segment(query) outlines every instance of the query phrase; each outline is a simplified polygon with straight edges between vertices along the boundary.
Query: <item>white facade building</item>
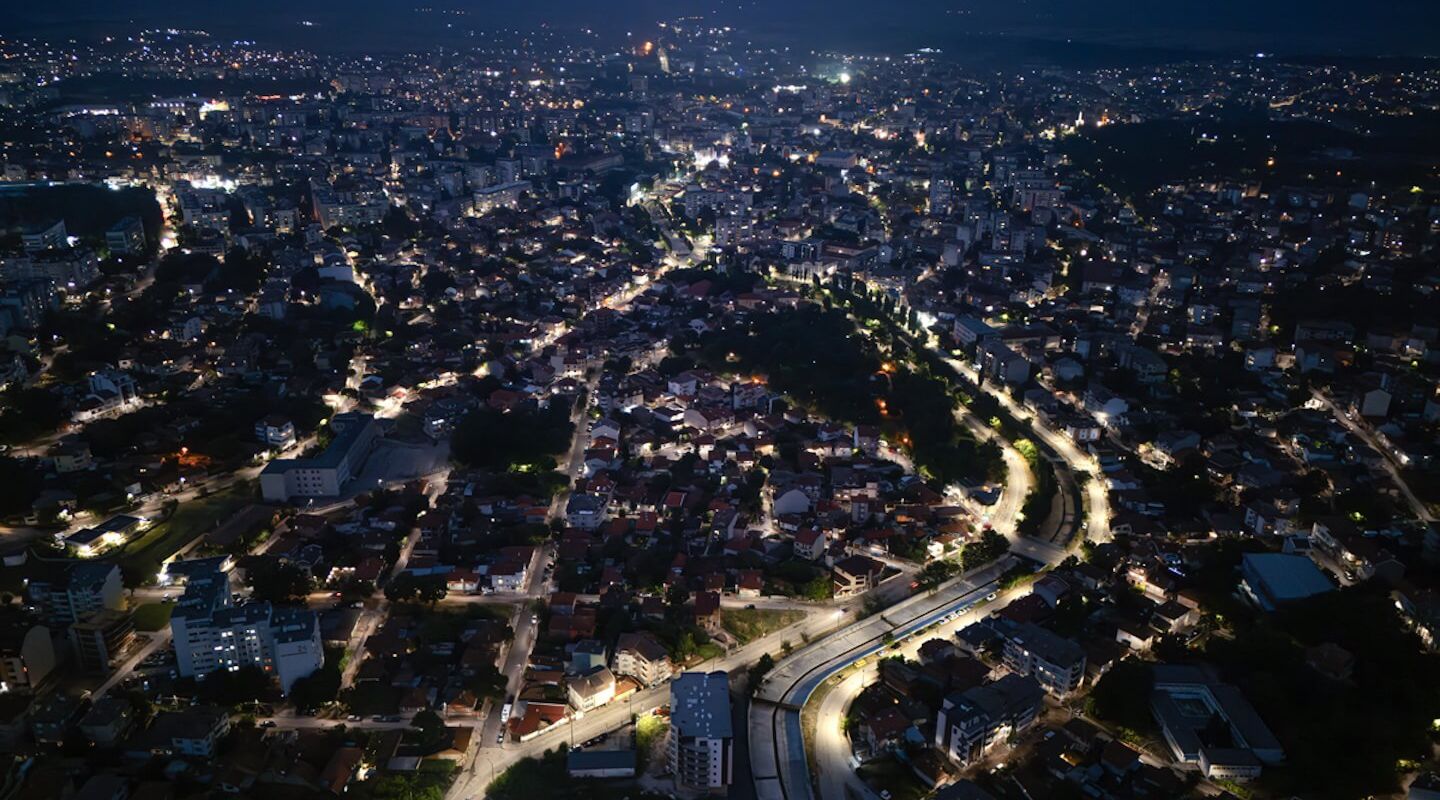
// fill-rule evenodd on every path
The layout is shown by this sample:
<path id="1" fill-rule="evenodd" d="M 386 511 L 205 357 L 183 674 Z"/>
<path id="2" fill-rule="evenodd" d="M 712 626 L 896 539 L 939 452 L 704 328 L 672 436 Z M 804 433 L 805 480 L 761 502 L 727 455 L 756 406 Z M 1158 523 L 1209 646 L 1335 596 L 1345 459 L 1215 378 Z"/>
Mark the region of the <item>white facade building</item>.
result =
<path id="1" fill-rule="evenodd" d="M 178 675 L 201 678 L 216 671 L 235 671 L 245 666 L 257 666 L 277 679 L 283 691 L 288 693 L 295 681 L 319 669 L 324 663 L 323 645 L 317 615 L 306 609 L 276 608 L 266 601 L 232 606 L 229 580 L 225 573 L 217 572 L 209 575 L 192 577 L 171 621 Z"/>
<path id="2" fill-rule="evenodd" d="M 295 497 L 335 497 L 363 466 L 380 435 L 380 428 L 372 416 L 357 413 L 335 415 L 330 424 L 336 435 L 324 452 L 314 458 L 280 459 L 270 462 L 260 474 L 262 494 L 266 501 L 282 502 Z"/>
<path id="3" fill-rule="evenodd" d="M 669 764 L 679 785 L 687 789 L 723 793 L 732 781 L 734 740 L 731 721 L 728 676 L 725 672 L 684 672 L 673 682 L 671 692 L 671 724 L 667 746 Z"/>

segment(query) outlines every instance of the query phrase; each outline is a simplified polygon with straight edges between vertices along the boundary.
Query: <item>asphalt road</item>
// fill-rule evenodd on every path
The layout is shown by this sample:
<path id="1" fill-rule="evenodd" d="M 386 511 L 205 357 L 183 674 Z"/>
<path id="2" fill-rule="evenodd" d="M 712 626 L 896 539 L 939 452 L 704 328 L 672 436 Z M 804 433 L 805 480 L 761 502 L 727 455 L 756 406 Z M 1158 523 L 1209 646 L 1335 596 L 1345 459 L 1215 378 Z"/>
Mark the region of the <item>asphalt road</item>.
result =
<path id="1" fill-rule="evenodd" d="M 1314 401 L 1330 413 L 1343 428 L 1359 437 L 1367 445 L 1384 456 L 1384 470 L 1398 488 L 1414 515 L 1428 525 L 1432 525 L 1437 521 L 1430 509 L 1413 491 L 1399 470 L 1391 450 L 1383 446 L 1369 429 L 1353 420 L 1327 397 L 1318 391 L 1313 394 Z"/>
<path id="2" fill-rule="evenodd" d="M 994 602 L 987 602 L 1006 561 L 928 594 L 914 597 L 882 614 L 792 654 L 773 670 L 753 703 L 750 716 L 750 749 L 757 796 L 762 800 L 811 800 L 815 795 L 805 751 L 800 710 L 823 681 L 886 647 L 887 636 L 902 643 L 898 652 L 909 654 L 931 635 L 906 637 L 957 610 L 959 614 L 934 629 L 934 634 L 946 636 L 1014 600 L 1014 592 L 997 592 Z M 1099 540 L 1109 539 L 1110 509 L 1103 482 L 1094 478 L 1081 484 L 1078 475 L 1098 473 L 1098 465 L 1066 436 L 1048 427 L 1004 392 L 980 383 L 974 371 L 960 361 L 942 356 L 957 373 L 997 400 L 1011 415 L 1030 424 L 1034 436 L 1056 464 L 1064 509 L 1082 508 L 1081 515 L 1067 513 L 1052 541 L 1014 535 L 1016 516 L 1033 479 L 1026 463 L 1010 442 L 1000 442 L 1007 466 L 1007 486 L 1001 501 L 991 512 L 991 526 L 1010 537 L 1011 551 L 1051 566 L 1064 558 L 1076 533 Z M 816 728 L 816 754 L 822 800 L 849 800 L 850 795 L 869 797 L 850 765 L 849 742 L 841 727 L 845 710 L 866 684 L 862 677 L 849 676 L 822 701 Z M 966 411 L 957 409 L 957 418 L 978 435 L 991 439 L 995 434 Z"/>
<path id="3" fill-rule="evenodd" d="M 507 743 L 478 750 L 473 760 L 461 773 L 447 796 L 453 800 L 481 797 L 492 778 L 524 758 L 539 756 L 563 742 L 580 743 L 618 729 L 630 723 L 633 715 L 641 715 L 670 702 L 668 683 L 638 692 L 627 700 L 613 702 L 569 722 L 557 726 L 524 743 Z M 779 652 L 784 642 L 801 643 L 807 637 L 813 639 L 822 636 L 849 617 L 851 610 L 847 608 L 813 615 L 793 625 L 759 638 L 724 655 L 695 666 L 693 670 L 716 670 L 731 671 L 747 668 L 765 654 Z"/>
<path id="4" fill-rule="evenodd" d="M 538 636 L 539 625 L 528 602 L 518 602 L 513 612 L 511 624 L 515 634 L 507 649 L 500 669 L 506 680 L 506 698 L 517 696 L 522 688 L 525 668 Z M 552 549 L 548 546 L 537 548 L 528 571 L 526 598 L 532 599 L 544 596 L 548 593 L 549 582 L 544 576 L 544 567 L 550 557 Z M 504 702 L 491 702 L 482 721 L 479 748 L 500 747 L 498 740 L 503 729 L 502 712 Z"/>
<path id="5" fill-rule="evenodd" d="M 749 728 L 752 768 L 759 800 L 810 800 L 814 796 L 801 727 L 801 709 L 821 684 L 850 665 L 884 652 L 892 642 L 902 640 L 945 619 L 950 614 L 982 604 L 988 610 L 988 596 L 997 590 L 999 577 L 1016 562 L 1011 556 L 951 581 L 932 591 L 912 596 L 881 613 L 869 617 L 820 640 L 782 660 L 766 678 L 752 702 Z"/>

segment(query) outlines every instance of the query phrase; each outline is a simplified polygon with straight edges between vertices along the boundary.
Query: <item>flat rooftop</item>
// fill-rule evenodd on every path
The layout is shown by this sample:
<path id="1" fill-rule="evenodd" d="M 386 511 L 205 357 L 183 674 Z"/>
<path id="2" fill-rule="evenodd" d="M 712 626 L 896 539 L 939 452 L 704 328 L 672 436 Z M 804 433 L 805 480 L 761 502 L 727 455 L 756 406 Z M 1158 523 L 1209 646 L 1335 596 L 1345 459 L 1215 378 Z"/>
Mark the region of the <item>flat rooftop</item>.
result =
<path id="1" fill-rule="evenodd" d="M 728 673 L 716 671 L 707 673 L 697 672 L 684 672 L 672 683 L 671 696 L 671 727 L 678 735 L 701 738 L 727 738 L 733 736 L 729 692 Z"/>

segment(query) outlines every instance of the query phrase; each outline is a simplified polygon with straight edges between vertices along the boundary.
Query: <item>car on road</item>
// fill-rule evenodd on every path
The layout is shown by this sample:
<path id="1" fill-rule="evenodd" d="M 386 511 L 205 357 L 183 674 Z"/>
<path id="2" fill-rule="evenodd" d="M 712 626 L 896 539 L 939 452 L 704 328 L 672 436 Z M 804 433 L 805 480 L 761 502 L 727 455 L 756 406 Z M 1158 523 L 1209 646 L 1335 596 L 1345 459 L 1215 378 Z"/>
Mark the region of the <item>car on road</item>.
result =
<path id="1" fill-rule="evenodd" d="M 363 721 L 363 716 L 356 714 L 351 714 L 347 716 L 347 721 L 354 722 L 359 722 Z"/>
<path id="2" fill-rule="evenodd" d="M 498 746 L 504 743 L 505 735 L 503 731 L 497 733 L 496 742 Z"/>
<path id="3" fill-rule="evenodd" d="M 258 726 L 261 728 L 275 728 L 278 724 L 273 720 L 265 720 Z"/>
<path id="4" fill-rule="evenodd" d="M 993 592 L 988 594 L 986 598 L 987 601 L 993 601 L 997 599 L 997 593 Z"/>

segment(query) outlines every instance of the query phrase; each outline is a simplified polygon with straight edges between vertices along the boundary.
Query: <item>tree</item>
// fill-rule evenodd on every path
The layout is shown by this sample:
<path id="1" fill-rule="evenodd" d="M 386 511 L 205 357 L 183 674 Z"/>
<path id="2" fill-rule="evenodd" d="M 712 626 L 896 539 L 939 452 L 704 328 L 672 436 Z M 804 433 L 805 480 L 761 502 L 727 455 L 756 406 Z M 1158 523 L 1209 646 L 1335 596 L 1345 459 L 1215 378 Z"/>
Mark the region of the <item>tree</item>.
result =
<path id="1" fill-rule="evenodd" d="M 438 768 L 429 766 L 430 762 L 426 762 L 425 766 L 413 773 L 393 773 L 365 782 L 366 795 L 376 800 L 443 800 L 452 779 L 453 765 L 446 764 Z M 531 798 L 543 795 L 532 793 L 524 796 Z M 564 774 L 563 762 L 559 771 Z"/>
<path id="2" fill-rule="evenodd" d="M 452 439 L 452 452 L 457 461 L 468 466 L 505 470 L 517 469 L 530 470 L 548 459 L 553 470 L 553 457 L 569 446 L 573 428 L 570 418 L 570 408 L 560 402 L 553 402 L 545 409 L 517 408 L 507 413 L 488 408 L 478 409 L 467 414 L 456 427 Z"/>
<path id="3" fill-rule="evenodd" d="M 247 579 L 254 599 L 278 603 L 288 603 L 303 602 L 312 589 L 312 582 L 307 572 L 296 564 L 277 562 L 263 562 L 247 571 Z"/>
<path id="4" fill-rule="evenodd" d="M 825 600 L 831 596 L 833 589 L 833 581 L 827 576 L 822 575 L 808 581 L 800 588 L 800 594 L 807 599 L 816 600 Z"/>
<path id="5" fill-rule="evenodd" d="M 339 588 L 342 594 L 342 599 L 346 602 L 354 602 L 363 600 L 370 597 L 375 592 L 375 586 L 373 582 L 356 578 L 349 578 L 342 583 Z"/>
<path id="6" fill-rule="evenodd" d="M 253 253 L 247 249 L 236 247 L 227 252 L 223 263 L 218 266 L 206 282 L 206 288 L 210 290 L 230 290 L 247 294 L 254 292 L 263 282 L 270 263 L 268 253 Z"/>
<path id="7" fill-rule="evenodd" d="M 956 574 L 959 570 L 959 566 L 952 561 L 938 560 L 928 564 L 922 569 L 918 579 L 920 586 L 928 589 L 937 587 Z"/>
<path id="8" fill-rule="evenodd" d="M 476 670 L 476 674 L 467 679 L 466 687 L 478 697 L 483 698 L 499 699 L 505 695 L 507 684 L 505 676 L 492 664 L 485 664 Z"/>
<path id="9" fill-rule="evenodd" d="M 15 459 L 0 457 L 0 483 L 6 490 L 0 493 L 0 516 L 7 516 L 27 512 L 43 487 L 42 476 L 31 466 Z"/>
<path id="10" fill-rule="evenodd" d="M 1153 675 L 1151 666 L 1145 662 L 1130 658 L 1121 661 L 1104 674 L 1095 687 L 1087 704 L 1089 712 L 1098 719 L 1142 735 L 1154 727 L 1150 704 Z"/>
<path id="11" fill-rule="evenodd" d="M 447 735 L 447 731 L 444 722 L 437 713 L 429 709 L 423 709 L 414 715 L 411 721 L 411 726 L 418 731 L 422 750 L 429 752 L 439 749 L 443 744 Z"/>
<path id="12" fill-rule="evenodd" d="M 143 691 L 135 690 L 126 691 L 124 696 L 130 706 L 133 717 L 138 725 L 143 726 L 148 724 L 154 713 L 154 705 L 148 696 Z"/>
<path id="13" fill-rule="evenodd" d="M 993 530 L 986 529 L 979 539 L 966 545 L 962 552 L 962 560 L 966 569 L 972 569 L 994 562 L 1004 555 L 1009 549 L 1009 544 L 1005 537 Z"/>
<path id="14" fill-rule="evenodd" d="M 672 660 L 678 663 L 682 663 L 686 661 L 697 652 L 698 648 L 693 633 L 689 631 L 680 633 L 671 649 L 671 656 Z"/>
<path id="15" fill-rule="evenodd" d="M 64 407 L 50 390 L 35 388 L 15 388 L 0 394 L 0 441 L 13 444 L 22 443 L 38 436 L 54 431 L 65 419 Z"/>
<path id="16" fill-rule="evenodd" d="M 403 573 L 392 578 L 385 588 L 385 596 L 393 602 L 415 602 L 433 605 L 443 599 L 448 592 L 445 576 L 419 576 L 409 573 Z"/>
<path id="17" fill-rule="evenodd" d="M 212 255 L 200 253 L 191 253 L 180 250 L 172 250 L 161 259 L 155 271 L 155 280 L 159 283 L 184 284 L 197 284 L 206 282 L 220 267 L 220 262 Z"/>
<path id="18" fill-rule="evenodd" d="M 394 238 L 409 239 L 415 236 L 419 231 L 419 226 L 404 207 L 391 205 L 387 211 L 381 223 L 385 234 Z"/>
<path id="19" fill-rule="evenodd" d="M 341 687 L 342 677 L 338 664 L 331 664 L 328 659 L 325 666 L 309 675 L 299 679 L 291 686 L 290 697 L 297 711 L 302 714 L 311 714 L 322 706 L 337 699 Z"/>
<path id="20" fill-rule="evenodd" d="M 220 671 L 211 673 L 198 683 L 198 694 L 207 701 L 231 707 L 264 699 L 272 694 L 275 685 L 269 675 L 257 666 L 245 666 L 234 672 Z"/>
<path id="21" fill-rule="evenodd" d="M 749 670 L 749 678 L 751 691 L 754 692 L 758 690 L 761 681 L 767 673 L 773 669 L 775 662 L 771 654 L 765 653 L 760 658 Z"/>

